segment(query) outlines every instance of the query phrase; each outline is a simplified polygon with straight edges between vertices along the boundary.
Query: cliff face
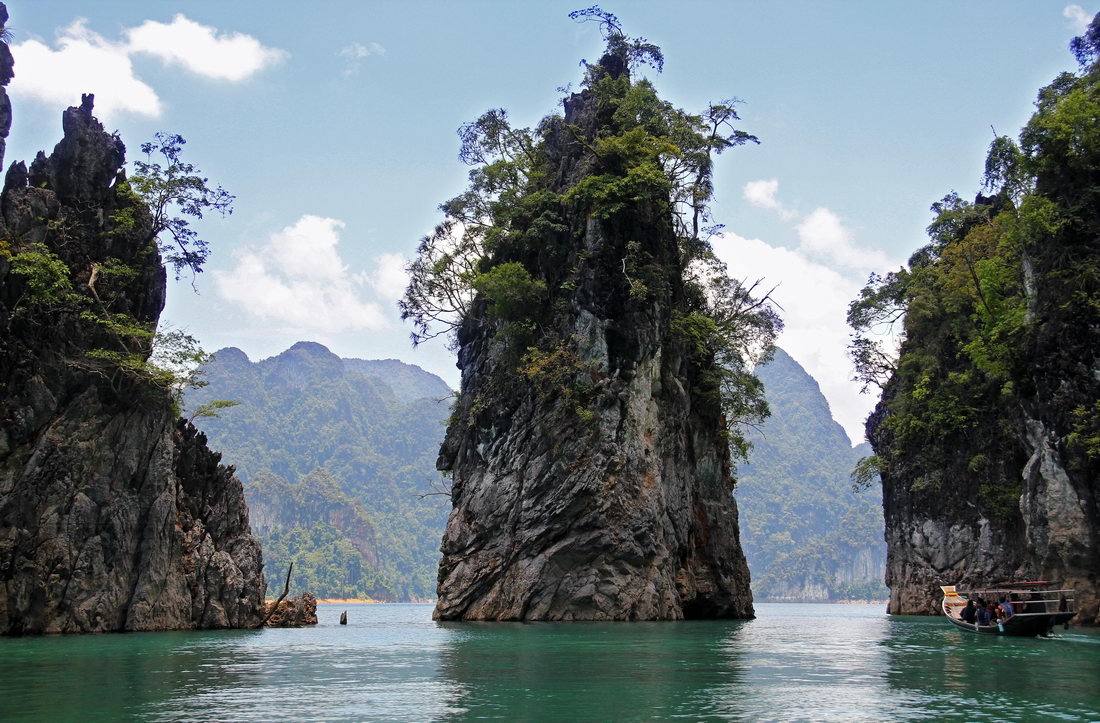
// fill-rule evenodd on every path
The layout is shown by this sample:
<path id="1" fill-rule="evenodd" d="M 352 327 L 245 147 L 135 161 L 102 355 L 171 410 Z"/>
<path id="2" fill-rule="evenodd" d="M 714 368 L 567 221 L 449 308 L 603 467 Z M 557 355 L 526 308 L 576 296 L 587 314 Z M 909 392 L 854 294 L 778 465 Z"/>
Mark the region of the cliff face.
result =
<path id="1" fill-rule="evenodd" d="M 1005 581 L 1038 579 L 1056 581 L 1076 591 L 1079 623 L 1100 624 L 1100 514 L 1094 473 L 1067 449 L 1069 430 L 1056 424 L 1064 410 L 1038 396 L 1022 401 L 1011 417 L 996 417 L 996 421 L 1012 424 L 1020 435 L 1005 453 L 1005 462 L 999 476 L 986 483 L 1011 491 L 1009 510 L 991 509 L 981 501 L 981 482 L 964 466 L 973 451 L 960 442 L 957 461 L 945 463 L 950 486 L 924 487 L 924 473 L 902 460 L 892 462 L 882 474 L 887 546 L 886 584 L 891 588 L 889 612 L 896 614 L 939 614 L 938 585 L 989 586 Z M 891 440 L 880 425 L 888 395 L 868 424 L 878 455 L 890 455 Z M 1062 392 L 1080 393 L 1091 375 L 1073 375 L 1056 381 Z M 1049 375 L 1045 366 L 1033 369 L 1036 380 Z"/>
<path id="2" fill-rule="evenodd" d="M 578 205 L 548 212 L 528 228 L 530 241 L 503 260 L 520 262 L 556 293 L 542 302 L 540 347 L 528 346 L 518 374 L 505 323 L 484 320 L 486 298 L 480 297 L 458 336 L 462 389 L 437 465 L 453 474 L 452 508 L 442 543 L 436 618 L 478 620 L 645 620 L 752 616 L 748 571 L 738 540 L 737 506 L 731 494 L 730 457 L 718 406 L 702 401 L 702 377 L 713 368 L 713 358 L 702 359 L 669 330 L 675 313 L 685 307 L 682 268 L 667 204 L 633 200 L 622 212 L 600 215 Z M 599 170 L 590 150 L 615 109 L 585 90 L 565 100 L 565 118 L 550 119 L 545 136 L 551 191 L 562 195 Z M 631 293 L 632 258 L 646 259 L 646 294 Z M 613 81 L 624 71 L 621 59 L 606 56 L 600 61 Z"/>
<path id="3" fill-rule="evenodd" d="M 149 238 L 150 220 L 143 206 L 128 192 L 121 170 L 125 148 L 93 118 L 90 96 L 81 107 L 68 108 L 63 117 L 64 138 L 49 157 L 40 153 L 29 170 L 18 162 L 7 173 L 0 218 L 0 406 L 0 634 L 17 634 L 152 630 L 250 626 L 261 620 L 263 583 L 260 547 L 251 535 L 240 483 L 206 446 L 204 436 L 178 418 L 167 394 L 115 372 L 91 351 L 141 344 L 112 332 L 97 320 L 126 318 L 147 328 L 155 325 L 164 303 L 165 271 Z M 11 77 L 10 63 L 1 75 Z"/>
<path id="4" fill-rule="evenodd" d="M 878 292 L 904 307 L 906 332 L 897 366 L 867 424 L 868 436 L 881 460 L 892 613 L 917 614 L 938 612 L 939 585 L 983 586 L 1011 580 L 1051 580 L 1075 589 L 1080 623 L 1100 624 L 1100 250 L 1100 215 L 1095 202 L 1100 174 L 1100 144 L 1096 143 L 1100 73 L 1095 53 L 1083 55 L 1080 74 L 1063 74 L 1038 94 L 1037 111 L 1021 133 L 1019 145 L 1006 137 L 993 142 L 987 163 L 987 184 L 995 193 L 969 204 L 951 195 L 933 207 L 938 216 L 929 229 L 932 243 L 915 254 L 908 269 L 888 279 Z M 1094 20 L 1085 45 L 1100 52 L 1100 21 Z"/>

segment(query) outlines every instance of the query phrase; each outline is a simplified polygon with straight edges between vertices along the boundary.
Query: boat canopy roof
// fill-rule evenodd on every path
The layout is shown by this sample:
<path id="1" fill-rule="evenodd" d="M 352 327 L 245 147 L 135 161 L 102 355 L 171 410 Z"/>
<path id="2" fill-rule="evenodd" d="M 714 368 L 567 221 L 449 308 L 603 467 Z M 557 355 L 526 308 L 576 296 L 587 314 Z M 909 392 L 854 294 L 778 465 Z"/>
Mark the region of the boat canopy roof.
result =
<path id="1" fill-rule="evenodd" d="M 1006 594 L 1017 594 L 1031 592 L 1036 592 L 1048 597 L 1057 594 L 1065 594 L 1068 596 L 1073 596 L 1075 589 L 1052 589 L 1043 587 L 1042 589 L 1029 589 L 1026 587 L 993 587 L 991 588 L 978 588 L 967 590 L 958 590 L 956 594 L 963 596 Z"/>

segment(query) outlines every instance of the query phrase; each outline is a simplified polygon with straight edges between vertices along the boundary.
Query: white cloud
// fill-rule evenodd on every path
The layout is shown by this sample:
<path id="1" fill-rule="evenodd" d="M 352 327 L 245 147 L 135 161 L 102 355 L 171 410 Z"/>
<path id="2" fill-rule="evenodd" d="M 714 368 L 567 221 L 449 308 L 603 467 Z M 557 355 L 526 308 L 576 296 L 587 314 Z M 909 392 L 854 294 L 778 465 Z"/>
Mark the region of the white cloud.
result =
<path id="1" fill-rule="evenodd" d="M 358 73 L 361 67 L 363 59 L 373 55 L 376 56 L 385 55 L 387 51 L 383 46 L 376 42 L 371 42 L 365 45 L 360 43 L 352 43 L 342 48 L 337 54 L 346 60 L 346 64 L 342 75 L 349 76 Z"/>
<path id="2" fill-rule="evenodd" d="M 32 99 L 57 107 L 78 104 L 82 93 L 95 93 L 95 114 L 105 121 L 125 113 L 152 118 L 161 116 L 163 105 L 155 90 L 136 75 L 132 61 L 134 53 L 149 53 L 206 77 L 231 81 L 241 81 L 286 56 L 285 52 L 263 46 L 255 38 L 239 33 L 218 35 L 215 28 L 204 26 L 177 15 L 170 24 L 147 21 L 137 27 L 123 30 L 126 41 L 112 41 L 89 29 L 85 19 L 79 19 L 59 31 L 55 47 L 51 48 L 40 40 L 32 39 L 13 45 L 12 51 L 17 59 L 17 74 L 10 87 L 15 99 Z"/>
<path id="3" fill-rule="evenodd" d="M 778 179 L 768 179 L 747 182 L 743 188 L 743 196 L 749 203 L 755 206 L 770 209 L 779 209 L 780 205 L 776 197 L 778 189 Z"/>
<path id="4" fill-rule="evenodd" d="M 875 403 L 873 395 L 860 395 L 858 384 L 851 381 L 852 369 L 847 352 L 848 330 L 846 323 L 847 305 L 857 294 L 862 285 L 860 280 L 809 258 L 804 252 L 770 245 L 758 239 L 748 239 L 727 231 L 713 241 L 715 252 L 728 265 L 731 276 L 751 282 L 763 277 L 766 289 L 778 285 L 772 296 L 781 305 L 785 328 L 777 342 L 816 379 L 829 403 L 833 415 L 855 443 L 864 440 L 863 422 Z"/>
<path id="5" fill-rule="evenodd" d="M 332 333 L 362 329 L 382 329 L 390 325 L 378 304 L 365 302 L 359 297 L 363 282 L 352 275 L 337 251 L 344 223 L 336 219 L 304 214 L 296 223 L 270 235 L 264 244 L 237 252 L 237 266 L 233 270 L 213 272 L 219 294 L 227 300 L 239 303 L 246 311 L 261 318 L 280 321 L 304 332 Z"/>
<path id="6" fill-rule="evenodd" d="M 779 181 L 773 178 L 747 182 L 742 189 L 743 196 L 751 205 L 775 211 L 784 219 L 794 218 L 794 212 L 788 209 L 778 200 L 777 196 Z"/>
<path id="7" fill-rule="evenodd" d="M 1081 5 L 1075 4 L 1070 4 L 1063 9 L 1062 13 L 1065 18 L 1071 21 L 1076 31 L 1081 32 L 1085 31 L 1091 22 L 1092 16 L 1085 11 Z"/>
<path id="8" fill-rule="evenodd" d="M 254 37 L 238 32 L 219 34 L 217 29 L 191 20 L 178 13 L 169 24 L 146 20 L 142 25 L 124 30 L 128 40 L 127 50 L 132 53 L 148 53 L 160 58 L 166 63 L 181 65 L 192 72 L 210 78 L 238 82 L 246 79 L 266 67 L 278 63 L 288 55 L 285 51 L 264 46 Z"/>
<path id="9" fill-rule="evenodd" d="M 13 46 L 12 51 L 18 62 L 16 76 L 11 85 L 11 93 L 17 100 L 27 98 L 62 107 L 79 104 L 81 93 L 95 93 L 96 114 L 104 119 L 123 112 L 148 117 L 159 117 L 163 107 L 154 89 L 136 77 L 127 49 L 120 44 L 112 43 L 86 27 L 86 20 L 79 19 L 59 32 L 56 50 L 37 40 L 31 39 Z"/>
<path id="10" fill-rule="evenodd" d="M 375 258 L 376 266 L 375 270 L 367 275 L 366 279 L 380 297 L 395 301 L 403 295 L 409 280 L 406 270 L 409 261 L 401 253 L 385 253 Z"/>
<path id="11" fill-rule="evenodd" d="M 819 207 L 803 219 L 796 229 L 801 240 L 800 251 L 857 272 L 862 275 L 872 271 L 881 270 L 891 265 L 891 259 L 879 250 L 859 247 L 854 244 L 849 230 L 838 216 L 827 208 Z"/>

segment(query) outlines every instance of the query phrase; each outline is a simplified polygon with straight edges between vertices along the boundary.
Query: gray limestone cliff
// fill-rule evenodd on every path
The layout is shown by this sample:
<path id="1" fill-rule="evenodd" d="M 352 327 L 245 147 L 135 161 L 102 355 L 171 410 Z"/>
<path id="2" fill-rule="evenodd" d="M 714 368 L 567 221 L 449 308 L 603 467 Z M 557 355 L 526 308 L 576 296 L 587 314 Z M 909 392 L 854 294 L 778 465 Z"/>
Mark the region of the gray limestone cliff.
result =
<path id="1" fill-rule="evenodd" d="M 63 115 L 64 138 L 49 157 L 40 153 L 30 168 L 16 162 L 8 172 L 0 206 L 0 576 L 0 635 L 178 629 L 253 626 L 262 619 L 264 587 L 260 547 L 251 535 L 241 484 L 191 424 L 179 419 L 168 393 L 111 367 L 101 355 L 125 351 L 143 358 L 150 352 L 142 337 L 112 330 L 102 321 L 123 319 L 147 329 L 155 326 L 165 301 L 165 271 L 149 233 L 151 222 L 145 206 L 129 191 L 122 170 L 125 146 L 93 117 L 91 96 L 79 107 L 68 108 Z M 10 55 L 0 42 L 0 77 L 12 77 Z"/>
<path id="2" fill-rule="evenodd" d="M 969 203 L 952 194 L 935 205 L 929 245 L 916 252 L 905 268 L 853 303 L 853 308 L 885 298 L 888 315 L 904 311 L 905 332 L 900 355 L 866 430 L 880 462 L 888 553 L 886 577 L 893 614 L 937 613 L 941 585 L 990 586 L 1003 582 L 1043 579 L 1075 589 L 1078 623 L 1100 624 L 1100 209 L 1097 203 L 1100 146 L 1097 142 L 1100 112 L 1100 15 L 1084 37 L 1074 41 L 1081 67 L 1077 74 L 1063 73 L 1039 92 L 1035 113 L 1021 132 L 1019 144 L 1004 136 L 991 145 L 985 182 L 991 194 Z"/>
<path id="3" fill-rule="evenodd" d="M 527 327 L 485 314 L 488 301 L 482 294 L 458 334 L 461 392 L 437 465 L 452 474 L 452 508 L 443 539 L 435 618 L 477 620 L 655 620 L 753 616 L 748 570 L 739 544 L 737 507 L 733 498 L 730 453 L 719 406 L 704 390 L 715 361 L 672 332 L 674 315 L 686 307 L 682 262 L 668 204 L 635 198 L 616 213 L 594 214 L 578 204 L 552 202 L 525 222 L 525 243 L 500 252 L 495 261 L 521 263 L 552 290 Z M 562 194 L 601 171 L 592 147 L 608 128 L 615 108 L 588 88 L 565 99 L 565 116 L 545 121 L 545 157 L 550 194 Z M 626 74 L 623 58 L 604 56 L 605 86 L 619 82 Z M 630 283 L 633 261 L 645 277 L 644 294 Z M 523 339 L 523 333 L 538 326 L 537 338 Z"/>
<path id="4" fill-rule="evenodd" d="M 1100 625 L 1100 514 L 1096 498 L 1096 479 L 1082 472 L 1066 449 L 1067 432 L 1052 425 L 1046 412 L 1031 416 L 1021 407 L 1013 421 L 1020 431 L 1019 440 L 1006 451 L 999 484 L 1012 491 L 1009 510 L 992 508 L 982 502 L 978 482 L 965 466 L 971 451 L 961 444 L 957 458 L 946 464 L 952 486 L 929 489 L 921 486 L 922 474 L 902 461 L 891 462 L 882 475 L 887 547 L 886 582 L 891 591 L 888 609 L 893 614 L 939 614 L 939 585 L 957 584 L 966 587 L 978 587 L 1016 580 L 1050 580 L 1075 590 L 1079 622 Z M 882 405 L 867 425 L 878 454 L 889 451 L 890 442 L 881 425 Z M 1071 389 L 1072 380 L 1062 379 L 1063 388 Z"/>

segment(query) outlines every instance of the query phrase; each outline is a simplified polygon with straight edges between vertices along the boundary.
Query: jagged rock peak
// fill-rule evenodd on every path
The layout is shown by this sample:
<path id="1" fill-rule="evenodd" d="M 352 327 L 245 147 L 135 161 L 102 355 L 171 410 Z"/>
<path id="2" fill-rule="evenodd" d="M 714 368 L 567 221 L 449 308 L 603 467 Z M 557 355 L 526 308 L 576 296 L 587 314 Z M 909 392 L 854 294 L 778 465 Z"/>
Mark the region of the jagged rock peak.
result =
<path id="1" fill-rule="evenodd" d="M 126 149 L 93 117 L 91 95 L 63 114 L 64 138 L 49 157 L 40 153 L 28 170 L 21 162 L 9 168 L 0 209 L 5 244 L 0 248 L 0 422 L 0 635 L 253 626 L 262 620 L 264 586 L 260 548 L 250 532 L 241 484 L 192 425 L 177 417 L 168 391 L 103 360 L 121 352 L 138 365 L 147 359 L 151 348 L 140 334 L 127 338 L 95 320 L 125 318 L 130 324 L 153 330 L 164 304 L 165 271 L 151 238 L 151 218 L 143 203 L 117 182 Z M 16 265 L 40 264 L 63 294 L 32 294 Z M 107 265 L 121 272 L 114 276 L 98 273 Z"/>

